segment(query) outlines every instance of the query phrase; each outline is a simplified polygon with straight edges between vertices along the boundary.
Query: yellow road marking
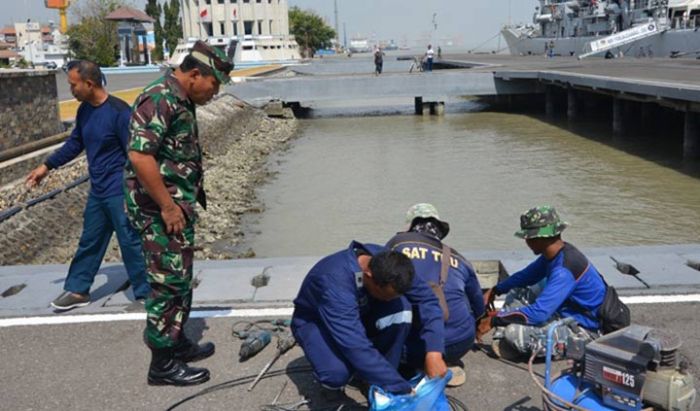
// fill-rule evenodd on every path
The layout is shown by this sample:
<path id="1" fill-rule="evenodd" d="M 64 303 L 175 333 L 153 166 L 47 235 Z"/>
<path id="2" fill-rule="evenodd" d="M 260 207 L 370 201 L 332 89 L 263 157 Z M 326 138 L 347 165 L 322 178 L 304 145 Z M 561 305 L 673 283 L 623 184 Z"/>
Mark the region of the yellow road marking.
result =
<path id="1" fill-rule="evenodd" d="M 76 99 L 72 99 L 59 102 L 59 111 L 61 120 L 64 121 L 70 120 L 75 118 L 80 103 Z M 123 100 L 130 105 L 134 102 L 136 98 L 142 91 L 143 87 L 136 87 L 138 88 L 125 89 L 109 93 Z"/>

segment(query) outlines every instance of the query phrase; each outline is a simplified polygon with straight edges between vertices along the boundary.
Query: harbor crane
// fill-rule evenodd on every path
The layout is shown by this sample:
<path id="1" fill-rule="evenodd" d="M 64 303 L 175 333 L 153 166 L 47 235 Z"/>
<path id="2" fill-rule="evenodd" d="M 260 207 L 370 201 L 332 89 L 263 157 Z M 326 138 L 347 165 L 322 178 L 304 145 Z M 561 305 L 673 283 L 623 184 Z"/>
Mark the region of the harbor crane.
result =
<path id="1" fill-rule="evenodd" d="M 45 7 L 51 9 L 58 9 L 60 18 L 60 32 L 64 34 L 67 32 L 68 25 L 67 18 L 67 10 L 70 5 L 70 0 L 45 0 Z"/>

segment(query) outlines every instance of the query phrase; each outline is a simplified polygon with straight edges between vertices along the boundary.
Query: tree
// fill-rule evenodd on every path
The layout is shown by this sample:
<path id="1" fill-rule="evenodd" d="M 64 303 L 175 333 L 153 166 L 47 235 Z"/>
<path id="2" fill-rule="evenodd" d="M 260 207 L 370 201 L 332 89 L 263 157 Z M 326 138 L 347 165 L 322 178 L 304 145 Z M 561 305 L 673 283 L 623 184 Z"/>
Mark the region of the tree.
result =
<path id="1" fill-rule="evenodd" d="M 154 34 L 155 48 L 152 54 L 152 60 L 157 61 L 163 60 L 163 43 L 164 31 L 161 22 L 162 7 L 157 0 L 148 0 L 145 9 L 146 13 L 155 20 L 154 25 Z"/>
<path id="2" fill-rule="evenodd" d="M 170 5 L 166 0 L 163 6 L 164 22 L 164 26 L 163 28 L 165 41 L 169 52 L 169 55 L 172 56 L 178 43 L 178 41 L 183 35 L 180 19 L 180 5 L 178 0 L 170 0 Z"/>
<path id="3" fill-rule="evenodd" d="M 295 37 L 297 42 L 304 52 L 305 57 L 312 57 L 316 49 L 330 47 L 332 38 L 333 40 L 336 36 L 335 30 L 326 24 L 323 19 L 312 11 L 302 10 L 295 6 L 289 10 L 289 17 L 290 31 Z"/>
<path id="4" fill-rule="evenodd" d="M 68 32 L 69 41 L 68 43 L 72 56 L 77 59 L 85 59 L 93 61 L 101 66 L 111 66 L 115 64 L 118 57 L 115 52 L 119 47 L 119 42 L 116 23 L 105 19 L 109 13 L 126 4 L 125 0 L 83 0 L 71 5 L 71 11 L 78 23 L 69 27 Z"/>

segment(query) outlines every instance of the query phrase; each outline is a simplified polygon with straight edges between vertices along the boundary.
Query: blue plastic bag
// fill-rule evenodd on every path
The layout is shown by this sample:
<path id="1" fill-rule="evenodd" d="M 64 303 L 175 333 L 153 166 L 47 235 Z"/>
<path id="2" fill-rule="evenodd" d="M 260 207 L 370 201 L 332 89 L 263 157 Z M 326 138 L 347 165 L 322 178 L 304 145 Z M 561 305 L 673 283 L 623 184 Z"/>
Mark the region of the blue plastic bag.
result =
<path id="1" fill-rule="evenodd" d="M 416 376 L 409 381 L 414 389 L 414 393 L 408 394 L 394 394 L 388 393 L 377 386 L 371 386 L 369 393 L 370 411 L 451 411 L 445 393 L 445 388 L 452 375 L 448 369 L 447 374 L 441 378 L 430 379 L 421 374 Z"/>

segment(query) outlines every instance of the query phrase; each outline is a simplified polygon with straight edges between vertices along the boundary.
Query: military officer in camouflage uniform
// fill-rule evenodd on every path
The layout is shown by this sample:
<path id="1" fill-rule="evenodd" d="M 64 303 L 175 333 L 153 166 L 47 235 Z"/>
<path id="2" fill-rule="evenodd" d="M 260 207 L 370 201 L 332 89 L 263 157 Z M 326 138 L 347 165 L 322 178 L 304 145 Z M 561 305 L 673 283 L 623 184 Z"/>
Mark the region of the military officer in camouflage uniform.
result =
<path id="1" fill-rule="evenodd" d="M 494 333 L 494 348 L 497 353 L 505 356 L 529 354 L 532 340 L 544 338 L 548 324 L 556 319 L 574 317 L 585 335 L 594 339 L 599 333 L 601 324 L 598 318 L 598 312 L 605 296 L 607 287 L 601 275 L 589 260 L 573 245 L 561 239 L 561 234 L 569 224 L 562 220 L 553 206 L 540 206 L 529 209 L 520 216 L 520 229 L 514 235 L 524 239 L 534 254 L 539 256 L 535 261 L 489 290 L 484 295 L 485 306 L 490 306 L 497 295 L 508 293 L 504 307 L 501 311 L 491 311 L 479 321 L 477 335 L 478 340 L 493 327 L 498 327 Z M 555 332 L 555 341 L 566 341 L 570 331 L 567 326 L 561 326 Z"/>
<path id="2" fill-rule="evenodd" d="M 230 81 L 229 73 L 233 66 L 222 52 L 198 41 L 179 67 L 147 86 L 135 102 L 130 124 L 129 157 L 125 170 L 125 182 L 126 206 L 131 223 L 141 234 L 149 282 L 153 290 L 146 303 L 147 323 L 144 335 L 146 343 L 153 353 L 147 382 L 152 385 L 190 385 L 202 383 L 209 379 L 208 369 L 189 367 L 187 363 L 211 356 L 214 352 L 214 343 L 207 343 L 201 346 L 188 340 L 183 331 L 189 315 L 192 298 L 192 268 L 195 243 L 196 201 L 206 208 L 206 199 L 203 187 L 202 153 L 199 141 L 195 106 L 207 103 L 219 90 L 220 84 Z"/>

